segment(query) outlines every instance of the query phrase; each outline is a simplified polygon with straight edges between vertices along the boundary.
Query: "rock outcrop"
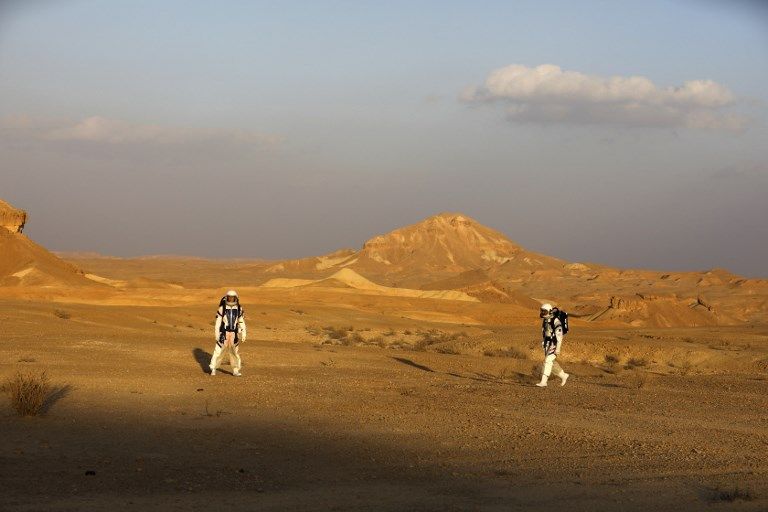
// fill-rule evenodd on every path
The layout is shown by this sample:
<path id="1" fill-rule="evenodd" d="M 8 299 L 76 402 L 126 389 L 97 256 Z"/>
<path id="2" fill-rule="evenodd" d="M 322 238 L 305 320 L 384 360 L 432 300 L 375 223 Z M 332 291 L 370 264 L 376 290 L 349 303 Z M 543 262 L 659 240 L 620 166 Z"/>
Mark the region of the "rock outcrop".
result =
<path id="1" fill-rule="evenodd" d="M 0 199 L 0 227 L 4 228 L 12 233 L 22 233 L 27 218 L 27 214 L 25 211 L 17 209 Z"/>
<path id="2" fill-rule="evenodd" d="M 22 232 L 26 219 L 26 213 L 13 207 L 0 199 L 0 259 L 0 286 L 6 286 L 59 288 L 70 286 L 101 286 L 85 277 L 82 271 L 73 265 L 66 262 L 26 237 Z"/>

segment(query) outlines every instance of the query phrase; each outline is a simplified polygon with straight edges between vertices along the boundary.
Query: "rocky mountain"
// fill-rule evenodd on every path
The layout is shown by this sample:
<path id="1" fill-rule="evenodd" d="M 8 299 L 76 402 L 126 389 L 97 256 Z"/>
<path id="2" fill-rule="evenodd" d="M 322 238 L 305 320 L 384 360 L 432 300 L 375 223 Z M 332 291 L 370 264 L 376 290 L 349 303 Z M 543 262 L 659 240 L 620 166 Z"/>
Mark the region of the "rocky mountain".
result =
<path id="1" fill-rule="evenodd" d="M 349 269 L 378 284 L 389 287 L 428 290 L 454 290 L 488 303 L 509 303 L 532 308 L 545 301 L 559 304 L 579 319 L 655 327 L 735 324 L 768 318 L 768 281 L 746 279 L 719 269 L 700 272 L 670 272 L 618 269 L 596 264 L 570 262 L 529 251 L 500 233 L 461 213 L 441 213 L 417 223 L 368 239 L 359 251 L 343 250 L 325 256 L 280 262 L 269 267 L 269 274 L 291 278 L 324 279 L 343 269 Z"/>
<path id="2" fill-rule="evenodd" d="M 537 270 L 559 270 L 566 263 L 558 259 L 530 252 L 513 242 L 501 233 L 485 226 L 465 215 L 458 213 L 441 213 L 414 224 L 372 238 L 365 242 L 360 250 L 341 250 L 324 256 L 279 262 L 268 269 L 271 273 L 301 276 L 318 272 L 330 274 L 342 268 L 351 268 L 359 273 L 389 286 L 431 289 L 437 289 L 430 283 L 478 271 L 489 272 L 504 265 L 527 273 Z M 459 285 L 478 284 L 470 280 Z"/>

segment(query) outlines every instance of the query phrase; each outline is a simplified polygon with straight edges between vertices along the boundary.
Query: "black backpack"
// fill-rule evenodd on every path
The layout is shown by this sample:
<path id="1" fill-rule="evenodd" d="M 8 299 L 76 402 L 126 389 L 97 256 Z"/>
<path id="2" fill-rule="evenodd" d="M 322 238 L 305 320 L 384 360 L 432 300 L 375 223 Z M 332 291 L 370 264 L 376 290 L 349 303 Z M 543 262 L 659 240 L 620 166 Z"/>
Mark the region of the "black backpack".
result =
<path id="1" fill-rule="evenodd" d="M 220 310 L 221 309 L 222 313 L 226 312 L 227 301 L 227 297 L 226 295 L 221 298 L 219 305 Z M 242 308 L 239 302 L 239 297 L 236 305 L 237 313 L 238 319 L 242 313 Z M 224 331 L 225 329 L 224 323 L 222 322 L 220 330 Z"/>
<path id="2" fill-rule="evenodd" d="M 552 322 L 554 327 L 554 319 L 558 319 L 560 320 L 563 332 L 564 335 L 568 333 L 569 329 L 568 320 L 568 313 L 558 308 L 554 308 L 552 312 L 553 316 Z"/>

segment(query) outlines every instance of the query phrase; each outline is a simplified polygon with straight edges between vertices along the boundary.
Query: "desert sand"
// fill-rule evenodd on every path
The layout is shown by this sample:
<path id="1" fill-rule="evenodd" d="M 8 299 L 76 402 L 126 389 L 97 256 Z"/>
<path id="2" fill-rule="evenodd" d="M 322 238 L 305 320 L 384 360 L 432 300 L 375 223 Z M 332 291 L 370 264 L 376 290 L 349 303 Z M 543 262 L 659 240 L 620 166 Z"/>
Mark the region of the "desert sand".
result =
<path id="1" fill-rule="evenodd" d="M 21 371 L 47 371 L 54 389 L 40 416 L 19 418 L 13 412 L 4 393 L 0 398 L 2 510 L 457 510 L 765 510 L 768 506 L 768 283 L 718 270 L 675 272 L 618 269 L 535 254 L 463 214 L 447 213 L 368 240 L 359 250 L 343 249 L 329 255 L 290 261 L 217 261 L 175 256 L 125 259 L 88 254 L 52 254 L 22 234 L 26 215 L 3 202 L 0 214 L 0 379 Z M 244 377 L 233 378 L 226 363 L 217 376 L 208 375 L 216 303 L 225 290 L 234 287 L 241 293 L 250 335 L 242 347 Z M 560 361 L 572 376 L 566 387 L 535 388 L 541 358 L 538 305 L 548 299 L 571 312 L 571 328 Z"/>

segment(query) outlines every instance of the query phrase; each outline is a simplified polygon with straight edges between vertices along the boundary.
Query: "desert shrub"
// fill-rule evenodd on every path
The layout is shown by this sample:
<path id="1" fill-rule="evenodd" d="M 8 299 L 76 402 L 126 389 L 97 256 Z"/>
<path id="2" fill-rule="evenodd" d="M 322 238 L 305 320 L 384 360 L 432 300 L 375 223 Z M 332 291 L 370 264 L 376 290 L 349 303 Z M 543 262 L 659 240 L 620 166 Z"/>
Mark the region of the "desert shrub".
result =
<path id="1" fill-rule="evenodd" d="M 322 328 L 324 332 L 330 339 L 339 340 L 346 337 L 348 332 L 352 329 L 343 328 L 339 328 L 332 326 L 327 326 Z"/>
<path id="2" fill-rule="evenodd" d="M 632 369 L 638 367 L 643 367 L 647 366 L 648 362 L 646 359 L 642 358 L 630 358 L 627 362 L 625 366 L 626 369 Z"/>
<path id="3" fill-rule="evenodd" d="M 397 332 L 392 329 L 391 328 L 381 334 L 383 334 L 383 336 L 388 337 L 394 336 L 396 333 Z"/>
<path id="4" fill-rule="evenodd" d="M 728 502 L 733 502 L 737 500 L 752 501 L 755 497 L 750 489 L 743 489 L 738 486 L 728 489 L 724 489 L 716 488 L 714 494 L 713 501 Z"/>
<path id="5" fill-rule="evenodd" d="M 44 371 L 40 373 L 31 372 L 23 373 L 19 371 L 2 385 L 2 390 L 10 395 L 11 403 L 13 407 L 19 416 L 33 416 L 38 414 L 41 410 L 51 390 L 51 387 L 47 375 Z"/>
<path id="6" fill-rule="evenodd" d="M 452 347 L 438 347 L 436 350 L 438 353 L 452 355 L 457 355 L 461 353 L 456 349 Z"/>
<path id="7" fill-rule="evenodd" d="M 68 312 L 64 310 L 59 309 L 55 309 L 54 311 L 54 315 L 59 318 L 62 319 L 70 319 L 72 315 Z"/>
<path id="8" fill-rule="evenodd" d="M 509 348 L 488 349 L 483 352 L 483 355 L 490 357 L 504 357 L 516 359 L 527 359 L 527 354 L 513 347 L 507 347 Z"/>
<path id="9" fill-rule="evenodd" d="M 616 356 L 612 354 L 605 354 L 604 359 L 605 363 L 611 365 L 617 364 L 619 362 L 619 358 Z"/>
<path id="10" fill-rule="evenodd" d="M 341 339 L 342 345 L 349 346 L 359 344 L 364 342 L 363 338 L 358 332 L 347 333 L 347 335 Z"/>
<path id="11" fill-rule="evenodd" d="M 425 351 L 428 346 L 441 343 L 445 343 L 468 337 L 467 332 L 452 333 L 448 333 L 435 329 L 431 329 L 427 330 L 417 330 L 416 332 L 421 338 L 411 345 L 411 349 L 418 351 Z"/>
<path id="12" fill-rule="evenodd" d="M 412 331 L 411 331 L 407 329 L 405 330 L 404 330 L 403 334 L 406 335 L 412 335 Z"/>
<path id="13" fill-rule="evenodd" d="M 381 336 L 376 336 L 368 340 L 368 343 L 371 344 L 376 345 L 382 348 L 386 348 L 388 344 L 386 340 Z"/>

